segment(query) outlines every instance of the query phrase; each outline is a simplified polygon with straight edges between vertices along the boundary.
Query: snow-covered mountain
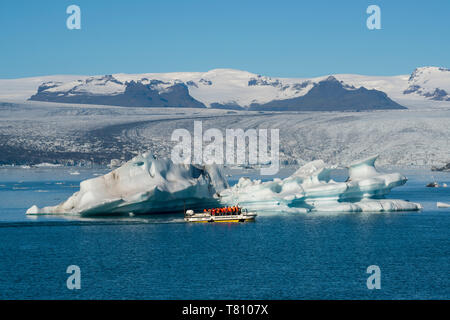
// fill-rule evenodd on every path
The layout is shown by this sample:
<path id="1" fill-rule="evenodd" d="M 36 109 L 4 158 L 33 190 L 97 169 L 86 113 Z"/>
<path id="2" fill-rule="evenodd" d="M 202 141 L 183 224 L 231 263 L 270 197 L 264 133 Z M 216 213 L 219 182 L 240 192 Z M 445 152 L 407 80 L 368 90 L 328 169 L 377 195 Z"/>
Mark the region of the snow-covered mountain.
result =
<path id="1" fill-rule="evenodd" d="M 27 100 L 84 104 L 96 104 L 125 106 L 178 107 L 196 107 L 262 110 L 353 110 L 396 109 L 416 103 L 439 101 L 450 101 L 450 70 L 436 67 L 422 67 L 415 70 L 411 75 L 389 76 L 384 77 L 343 74 L 313 78 L 275 78 L 232 69 L 216 69 L 206 72 L 153 73 L 141 74 L 119 74 L 96 76 L 52 76 L 6 80 L 0 80 L 0 101 Z"/>
<path id="2" fill-rule="evenodd" d="M 427 68 L 419 68 L 414 71 L 408 80 L 409 87 L 402 93 L 407 94 L 413 94 L 431 99 L 431 100 L 444 101 L 450 101 L 450 69 L 441 68 L 433 67 Z"/>
<path id="3" fill-rule="evenodd" d="M 275 100 L 287 99 L 304 95 L 313 87 L 313 83 L 308 80 L 271 78 L 243 71 L 228 69 L 215 69 L 207 72 L 194 72 L 135 74 L 117 74 L 105 76 L 84 77 L 70 82 L 58 81 L 48 81 L 42 84 L 34 95 L 33 100 L 41 100 L 58 99 L 54 97 L 65 97 L 71 99 L 76 96 L 90 95 L 95 96 L 116 95 L 125 94 L 130 83 L 139 83 L 153 90 L 163 93 L 169 91 L 173 86 L 184 85 L 188 88 L 188 92 L 191 97 L 208 107 L 235 106 L 247 108 L 253 103 L 263 104 Z"/>
<path id="4" fill-rule="evenodd" d="M 263 110 L 270 111 L 274 110 L 281 111 L 355 111 L 372 110 L 395 109 L 407 109 L 392 100 L 383 92 L 378 90 L 369 90 L 363 87 L 356 88 L 356 87 L 347 85 L 342 81 L 337 80 L 335 77 L 331 76 L 326 79 L 314 84 L 313 86 L 305 95 L 297 97 L 281 100 L 274 100 L 264 104 L 252 104 L 249 110 Z"/>
<path id="5" fill-rule="evenodd" d="M 204 104 L 191 97 L 187 85 L 180 81 L 165 81 L 143 78 L 137 80 L 121 81 L 110 75 L 99 77 L 91 77 L 84 80 L 77 80 L 66 83 L 56 82 L 52 81 L 46 82 L 39 86 L 38 91 L 35 95 L 31 96 L 30 100 L 82 104 L 112 105 L 134 107 L 180 107 L 205 108 Z"/>

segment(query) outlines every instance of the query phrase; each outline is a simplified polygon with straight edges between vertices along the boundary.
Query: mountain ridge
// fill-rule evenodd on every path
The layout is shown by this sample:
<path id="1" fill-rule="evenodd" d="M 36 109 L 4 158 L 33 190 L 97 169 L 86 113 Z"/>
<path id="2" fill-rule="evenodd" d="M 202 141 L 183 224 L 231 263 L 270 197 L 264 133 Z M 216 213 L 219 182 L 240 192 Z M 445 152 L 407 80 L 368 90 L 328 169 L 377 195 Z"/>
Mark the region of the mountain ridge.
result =
<path id="1" fill-rule="evenodd" d="M 65 103 L 98 104 L 108 105 L 153 107 L 187 107 L 255 110 L 255 108 L 280 110 L 284 108 L 293 108 L 287 104 L 298 103 L 293 109 L 303 109 L 321 110 L 323 105 L 328 104 L 345 107 L 336 109 L 361 110 L 396 108 L 410 102 L 443 102 L 450 101 L 450 69 L 435 67 L 416 68 L 411 75 L 389 76 L 383 77 L 346 74 L 330 75 L 341 83 L 346 95 L 337 98 L 343 100 L 331 101 L 331 95 L 327 101 L 318 103 L 319 97 L 311 105 L 306 106 L 304 101 L 310 99 L 320 82 L 331 80 L 330 76 L 311 78 L 275 78 L 233 69 L 215 69 L 205 72 L 176 72 L 168 73 L 118 74 L 95 76 L 47 76 L 39 78 L 30 78 L 6 80 L 0 80 L 0 100 L 9 101 L 16 99 Z M 355 100 L 348 106 L 342 106 L 351 96 Z M 322 98 L 326 98 L 330 91 L 324 90 Z M 358 100 L 354 91 L 359 89 L 360 96 Z M 361 107 L 361 103 L 367 103 Z"/>
<path id="2" fill-rule="evenodd" d="M 112 75 L 106 75 L 99 78 L 92 77 L 85 80 L 78 80 L 71 85 L 48 82 L 42 84 L 35 95 L 31 96 L 29 100 L 38 101 L 85 104 L 111 105 L 129 107 L 179 107 L 206 108 L 205 104 L 197 100 L 190 94 L 189 87 L 197 89 L 201 86 L 211 86 L 214 82 L 201 78 L 197 83 L 192 80 L 186 82 L 176 79 L 169 81 L 145 78 L 121 82 Z M 388 98 L 386 94 L 377 90 L 368 90 L 364 87 L 356 88 L 341 81 L 332 76 L 316 83 L 309 80 L 292 84 L 284 84 L 278 79 L 259 76 L 248 79 L 247 87 L 270 87 L 280 91 L 296 90 L 293 98 L 275 99 L 263 104 L 257 103 L 251 103 L 248 107 L 233 101 L 223 103 L 213 102 L 209 104 L 209 108 L 230 109 L 242 109 L 266 111 L 351 111 L 393 109 L 407 109 Z M 311 87 L 304 95 L 298 95 L 302 90 Z"/>
<path id="3" fill-rule="evenodd" d="M 383 92 L 374 89 L 370 90 L 363 87 L 357 88 L 346 85 L 332 76 L 315 84 L 306 95 L 294 98 L 269 102 L 263 105 L 254 104 L 250 106 L 250 110 L 254 110 L 271 111 L 275 110 L 284 111 L 358 111 L 375 110 L 398 109 L 408 109 L 393 101 Z"/>

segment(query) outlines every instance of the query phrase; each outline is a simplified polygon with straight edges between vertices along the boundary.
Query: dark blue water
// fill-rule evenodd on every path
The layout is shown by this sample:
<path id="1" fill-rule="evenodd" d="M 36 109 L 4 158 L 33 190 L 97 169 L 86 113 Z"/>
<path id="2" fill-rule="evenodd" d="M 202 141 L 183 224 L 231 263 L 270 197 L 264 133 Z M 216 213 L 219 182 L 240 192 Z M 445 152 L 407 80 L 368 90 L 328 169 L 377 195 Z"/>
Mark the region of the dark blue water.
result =
<path id="1" fill-rule="evenodd" d="M 254 223 L 240 224 L 184 224 L 180 215 L 111 219 L 82 219 L 58 217 L 27 218 L 24 211 L 33 204 L 46 205 L 58 203 L 74 192 L 80 180 L 103 171 L 87 170 L 76 176 L 67 175 L 67 169 L 15 170 L 0 169 L 0 299 L 348 299 L 411 299 L 450 298 L 450 209 L 436 209 L 436 201 L 450 202 L 450 188 L 429 189 L 424 187 L 433 174 L 435 180 L 450 183 L 450 174 L 438 174 L 425 171 L 406 171 L 409 180 L 406 186 L 392 190 L 391 197 L 420 202 L 424 207 L 423 212 L 371 214 L 353 214 L 301 215 L 270 213 L 261 214 Z M 66 267 L 77 264 L 81 269 L 81 289 L 72 291 L 66 288 Z M 368 290 L 366 268 L 370 265 L 378 265 L 381 270 L 381 290 Z"/>

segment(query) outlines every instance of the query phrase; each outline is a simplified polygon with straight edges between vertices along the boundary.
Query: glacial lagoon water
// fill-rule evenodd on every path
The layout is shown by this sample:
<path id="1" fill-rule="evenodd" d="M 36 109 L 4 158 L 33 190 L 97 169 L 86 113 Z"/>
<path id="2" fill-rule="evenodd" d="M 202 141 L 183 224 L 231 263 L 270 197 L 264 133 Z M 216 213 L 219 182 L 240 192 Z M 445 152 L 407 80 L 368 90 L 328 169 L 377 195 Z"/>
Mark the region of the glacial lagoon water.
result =
<path id="1" fill-rule="evenodd" d="M 388 197 L 419 202 L 425 208 L 420 212 L 382 213 L 362 213 L 292 214 L 269 212 L 261 213 L 256 222 L 244 224 L 184 224 L 181 214 L 118 218 L 84 218 L 51 216 L 25 217 L 25 210 L 35 203 L 39 206 L 55 204 L 65 199 L 77 190 L 80 181 L 107 172 L 101 169 L 39 168 L 0 168 L 0 299 L 450 299 L 450 209 L 438 209 L 435 202 L 450 202 L 450 188 L 425 188 L 425 184 L 434 180 L 450 184 L 450 173 L 437 173 L 422 169 L 395 169 L 410 178 L 405 186 L 393 190 Z M 81 290 L 69 290 L 66 285 L 67 275 L 66 270 L 69 265 L 78 265 L 81 270 Z M 366 268 L 375 264 L 381 268 L 381 290 L 368 290 Z M 229 183 L 235 183 L 238 176 L 232 176 Z"/>

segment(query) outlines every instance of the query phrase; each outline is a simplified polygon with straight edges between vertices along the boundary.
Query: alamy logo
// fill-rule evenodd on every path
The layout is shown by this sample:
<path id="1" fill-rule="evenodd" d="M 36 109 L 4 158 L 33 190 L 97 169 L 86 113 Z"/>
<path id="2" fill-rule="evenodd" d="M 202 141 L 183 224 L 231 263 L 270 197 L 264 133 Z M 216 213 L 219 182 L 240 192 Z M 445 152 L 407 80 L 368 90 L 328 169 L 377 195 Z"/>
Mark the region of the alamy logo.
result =
<path id="1" fill-rule="evenodd" d="M 190 163 L 199 164 L 255 165 L 258 164 L 262 166 L 260 171 L 262 175 L 272 175 L 277 173 L 279 169 L 279 129 L 270 129 L 270 149 L 268 149 L 268 129 L 249 129 L 245 131 L 242 129 L 225 129 L 225 140 L 222 131 L 216 128 L 211 128 L 203 132 L 203 128 L 202 121 L 194 121 L 194 133 L 193 146 L 191 133 L 186 129 L 177 129 L 173 131 L 171 138 L 172 141 L 178 142 L 173 149 L 171 155 L 171 160 L 177 164 L 186 164 Z M 246 141 L 248 141 L 248 154 L 246 151 Z"/>
<path id="2" fill-rule="evenodd" d="M 71 274 L 68 278 L 66 282 L 66 285 L 69 290 L 72 290 L 77 289 L 77 290 L 81 289 L 81 271 L 79 266 L 75 265 L 71 265 L 67 267 L 66 273 Z"/>
<path id="3" fill-rule="evenodd" d="M 67 7 L 66 12 L 66 13 L 71 15 L 66 19 L 66 25 L 69 30 L 77 29 L 81 29 L 81 10 L 79 6 L 75 5 L 71 5 Z"/>
<path id="4" fill-rule="evenodd" d="M 368 278 L 366 284 L 368 289 L 370 290 L 377 289 L 381 289 L 381 271 L 378 265 L 372 265 L 367 268 L 366 273 L 371 274 Z"/>
<path id="5" fill-rule="evenodd" d="M 373 30 L 377 29 L 377 30 L 381 29 L 381 10 L 379 6 L 375 5 L 371 5 L 367 8 L 366 13 L 371 15 L 367 18 L 366 25 L 369 30 Z"/>

